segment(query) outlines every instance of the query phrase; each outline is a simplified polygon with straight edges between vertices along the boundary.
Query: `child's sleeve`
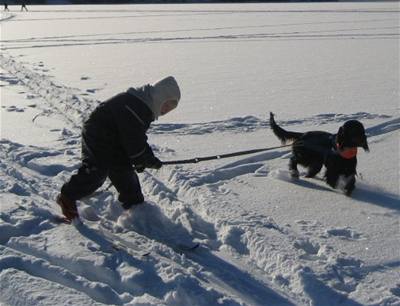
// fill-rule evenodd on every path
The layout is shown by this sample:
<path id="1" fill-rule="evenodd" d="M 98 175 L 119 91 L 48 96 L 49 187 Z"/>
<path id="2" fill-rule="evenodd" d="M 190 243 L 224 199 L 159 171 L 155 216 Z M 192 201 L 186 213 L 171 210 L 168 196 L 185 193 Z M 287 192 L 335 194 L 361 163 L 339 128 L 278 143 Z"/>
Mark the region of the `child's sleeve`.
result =
<path id="1" fill-rule="evenodd" d="M 114 111 L 115 120 L 118 131 L 119 140 L 125 152 L 131 161 L 135 164 L 144 160 L 154 158 L 153 152 L 151 148 L 147 142 L 146 127 L 142 120 L 131 107 L 123 103 L 121 103 Z"/>

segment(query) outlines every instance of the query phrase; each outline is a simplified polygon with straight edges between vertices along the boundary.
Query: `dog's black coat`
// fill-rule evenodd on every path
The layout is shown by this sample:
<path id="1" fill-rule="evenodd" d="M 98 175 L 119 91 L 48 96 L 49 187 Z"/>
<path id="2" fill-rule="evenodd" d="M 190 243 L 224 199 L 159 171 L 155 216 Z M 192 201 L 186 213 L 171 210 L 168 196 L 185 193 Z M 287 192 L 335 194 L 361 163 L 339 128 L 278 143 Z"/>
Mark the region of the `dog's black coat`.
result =
<path id="1" fill-rule="evenodd" d="M 339 150 L 356 147 L 362 147 L 365 151 L 369 151 L 368 145 L 363 125 L 358 120 L 350 120 L 340 127 L 337 134 L 333 134 L 322 131 L 313 131 L 301 133 L 297 132 L 286 131 L 276 124 L 273 113 L 270 113 L 270 125 L 275 135 L 284 143 L 288 141 L 293 141 L 292 148 L 292 156 L 289 164 L 289 168 L 293 177 L 299 177 L 299 172 L 296 165 L 300 164 L 308 169 L 306 177 L 314 177 L 325 165 L 326 171 L 324 176 L 327 183 L 333 188 L 337 188 L 339 177 L 344 176 L 346 182 L 344 188 L 346 194 L 350 196 L 355 187 L 357 159 L 355 156 L 351 158 L 344 158 L 339 154 Z"/>

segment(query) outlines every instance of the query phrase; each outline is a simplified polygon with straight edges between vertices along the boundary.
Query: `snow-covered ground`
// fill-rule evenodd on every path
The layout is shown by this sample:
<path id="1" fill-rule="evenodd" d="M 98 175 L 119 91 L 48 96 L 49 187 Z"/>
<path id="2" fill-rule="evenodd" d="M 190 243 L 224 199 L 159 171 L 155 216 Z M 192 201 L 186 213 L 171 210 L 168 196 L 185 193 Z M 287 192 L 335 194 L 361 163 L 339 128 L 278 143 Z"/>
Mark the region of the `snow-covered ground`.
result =
<path id="1" fill-rule="evenodd" d="M 11 12 L 1 14 L 0 88 L 1 92 L 0 211 L 0 305 L 185 305 L 400 305 L 399 148 L 399 2 L 366 3 L 274 4 L 31 6 L 29 12 L 19 12 L 19 6 L 10 6 Z M 371 153 L 359 153 L 357 188 L 351 198 L 327 187 L 320 178 L 291 180 L 287 171 L 289 152 L 286 148 L 245 156 L 190 165 L 164 166 L 160 171 L 147 171 L 140 176 L 147 203 L 131 212 L 122 213 L 115 190 L 106 183 L 96 195 L 79 203 L 82 224 L 59 224 L 54 216 L 60 213 L 54 200 L 61 186 L 79 166 L 81 122 L 100 101 L 128 88 L 156 80 L 173 74 L 181 85 L 182 99 L 178 109 L 153 124 L 148 138 L 161 160 L 182 159 L 280 145 L 268 126 L 268 113 L 273 110 L 279 123 L 289 130 L 303 131 L 316 129 L 334 132 L 348 119 L 358 119 L 366 126 Z M 190 244 L 192 239 L 201 245 L 194 251 L 179 252 L 177 244 Z"/>

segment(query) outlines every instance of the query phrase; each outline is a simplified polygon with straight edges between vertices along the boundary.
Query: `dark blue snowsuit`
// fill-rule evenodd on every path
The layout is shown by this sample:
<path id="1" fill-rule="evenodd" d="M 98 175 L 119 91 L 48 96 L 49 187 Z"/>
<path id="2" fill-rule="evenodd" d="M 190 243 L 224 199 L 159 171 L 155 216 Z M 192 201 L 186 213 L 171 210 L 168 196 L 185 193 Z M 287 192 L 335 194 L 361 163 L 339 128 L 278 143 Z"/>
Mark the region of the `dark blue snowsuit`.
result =
<path id="1" fill-rule="evenodd" d="M 151 123 L 154 119 L 154 115 L 147 105 L 138 98 L 128 93 L 121 93 L 102 103 L 92 112 L 89 118 L 84 124 L 82 132 L 82 164 L 77 174 L 73 175 L 69 181 L 63 185 L 61 192 L 71 200 L 78 200 L 93 193 L 103 184 L 108 176 L 119 193 L 119 200 L 126 209 L 144 201 L 138 177 L 132 165 L 142 170 L 155 164 L 161 166 L 161 162 L 155 157 L 147 141 L 146 133 Z"/>

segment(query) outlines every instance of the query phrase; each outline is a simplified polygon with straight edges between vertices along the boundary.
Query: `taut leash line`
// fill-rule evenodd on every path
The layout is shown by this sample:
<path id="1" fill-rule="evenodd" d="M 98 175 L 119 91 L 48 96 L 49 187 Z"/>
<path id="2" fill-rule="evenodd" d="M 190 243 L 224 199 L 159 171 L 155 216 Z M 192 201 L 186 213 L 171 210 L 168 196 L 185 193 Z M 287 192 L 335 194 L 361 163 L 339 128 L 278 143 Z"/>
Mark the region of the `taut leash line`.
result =
<path id="1" fill-rule="evenodd" d="M 197 157 L 190 159 L 178 160 L 166 161 L 162 161 L 163 166 L 164 165 L 172 165 L 185 164 L 200 163 L 198 162 L 213 160 L 233 157 L 243 155 L 253 154 L 256 153 L 263 152 L 286 147 L 292 146 L 292 144 L 288 144 L 290 145 L 284 145 L 272 147 L 256 149 L 241 151 L 230 153 L 218 155 L 201 157 Z M 112 183 L 111 182 L 105 190 L 109 190 L 109 189 L 112 185 Z"/>
<path id="2" fill-rule="evenodd" d="M 190 159 L 178 160 L 166 161 L 162 161 L 163 166 L 164 165 L 169 165 L 186 164 L 197 163 L 211 160 L 228 158 L 242 155 L 246 155 L 251 154 L 267 151 L 292 146 L 290 143 L 289 145 L 285 145 L 273 147 L 264 148 L 248 150 L 230 153 L 218 155 L 201 157 L 197 157 Z"/>

